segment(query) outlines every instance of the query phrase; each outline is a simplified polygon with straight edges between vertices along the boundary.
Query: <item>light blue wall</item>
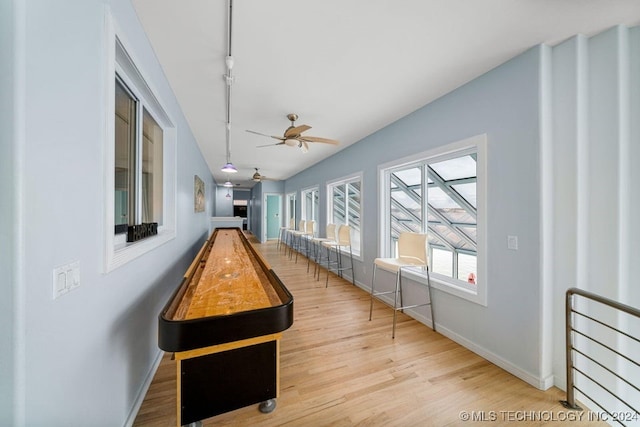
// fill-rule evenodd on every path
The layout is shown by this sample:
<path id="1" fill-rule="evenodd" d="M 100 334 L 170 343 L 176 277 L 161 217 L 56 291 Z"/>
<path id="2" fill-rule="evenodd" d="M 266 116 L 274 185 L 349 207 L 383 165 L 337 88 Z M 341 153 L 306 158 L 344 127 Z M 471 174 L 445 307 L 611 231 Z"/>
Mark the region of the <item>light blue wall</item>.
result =
<path id="1" fill-rule="evenodd" d="M 18 185 L 19 199 L 10 195 L 23 215 L 4 224 L 3 228 L 15 228 L 22 260 L 10 290 L 18 294 L 14 321 L 2 322 L 2 374 L 0 413 L 14 419 L 0 424 L 20 426 L 121 426 L 132 420 L 134 405 L 143 398 L 143 385 L 152 378 L 154 365 L 162 355 L 157 346 L 157 316 L 181 278 L 206 235 L 212 206 L 202 213 L 194 213 L 193 179 L 196 174 L 206 182 L 207 200 L 212 200 L 215 184 L 129 0 L 62 0 L 58 1 L 28 0 L 19 2 L 22 13 L 15 22 L 25 22 L 16 28 L 15 38 L 25 41 L 16 48 L 25 61 L 24 86 L 17 85 L 17 111 L 24 120 L 25 134 L 5 146 L 5 114 L 2 119 L 2 186 L 11 169 L 5 169 L 5 152 L 17 151 L 21 157 L 7 185 Z M 103 187 L 105 122 L 110 119 L 103 93 L 107 81 L 106 60 L 105 4 L 109 6 L 114 20 L 140 68 L 163 104 L 177 129 L 176 176 L 176 238 L 107 274 L 102 273 L 104 261 L 104 207 L 107 196 Z M 80 287 L 53 301 L 52 294 L 52 268 L 74 260 L 80 261 Z M 0 25 L 11 32 L 11 14 L 4 14 L 8 4 L 3 2 Z M 15 414 L 4 410 L 8 404 L 7 391 L 16 398 Z M 8 370 L 16 373 L 15 382 L 3 380 Z M 3 73 L 0 80 L 3 90 L 12 79 Z M 13 332 L 17 350 L 5 347 Z M 12 313 L 2 305 L 1 317 Z M 9 116 L 16 126 L 23 125 L 17 118 Z M 10 267 L 2 256 L 2 269 Z M 2 220 L 8 214 L 2 207 Z"/>
<path id="2" fill-rule="evenodd" d="M 15 6 L 12 1 L 1 0 L 0 5 L 0 78 L 0 109 L 0 225 L 0 278 L 0 295 L 0 361 L 0 425 L 9 425 L 13 424 L 14 402 L 14 387 L 15 381 L 14 372 L 15 326 L 14 299 L 15 263 L 17 259 L 17 241 L 14 227 L 16 216 L 15 212 L 17 193 L 15 171 L 15 148 L 13 143 L 17 129 L 14 111 L 14 89 L 19 81 L 14 73 L 15 61 L 15 23 L 13 19 Z"/>
<path id="3" fill-rule="evenodd" d="M 221 186 L 217 186 L 215 190 L 216 205 L 215 216 L 224 217 L 228 217 L 233 216 L 233 196 L 234 190 L 232 189 Z M 226 197 L 228 193 L 231 197 Z"/>
<path id="4" fill-rule="evenodd" d="M 363 211 L 362 216 L 363 260 L 356 265 L 356 280 L 368 289 L 373 259 L 379 254 L 377 165 L 480 134 L 487 134 L 488 146 L 487 206 L 488 218 L 488 307 L 482 306 L 439 291 L 434 291 L 435 318 L 440 330 L 460 341 L 475 346 L 476 350 L 518 370 L 537 384 L 540 372 L 538 348 L 540 337 L 540 201 L 539 128 L 541 47 L 536 47 L 340 152 L 336 155 L 287 180 L 284 191 L 290 192 L 314 185 L 320 185 L 320 228 L 323 233 L 326 220 L 326 181 L 363 171 Z M 518 235 L 520 244 L 518 251 L 507 250 L 507 235 Z"/>
<path id="5" fill-rule="evenodd" d="M 263 223 L 264 214 L 263 209 L 267 209 L 264 206 L 264 197 L 266 193 L 275 194 L 283 194 L 284 182 L 280 181 L 261 181 L 252 187 L 249 203 L 250 208 L 249 227 L 252 232 L 259 240 L 263 241 L 263 226 L 266 227 Z"/>
<path id="6" fill-rule="evenodd" d="M 250 198 L 250 190 L 242 189 L 234 189 L 233 198 L 235 200 L 249 200 Z"/>
<path id="7" fill-rule="evenodd" d="M 572 286 L 590 289 L 633 306 L 640 307 L 640 289 L 632 279 L 640 276 L 640 265 L 634 256 L 640 244 L 640 224 L 634 214 L 640 210 L 640 194 L 636 187 L 640 177 L 640 120 L 640 28 L 617 27 L 590 38 L 577 36 L 556 47 L 538 46 L 286 181 L 285 193 L 320 185 L 320 229 L 322 235 L 326 221 L 326 182 L 363 170 L 363 259 L 356 266 L 356 281 L 369 289 L 372 260 L 378 255 L 378 165 L 485 132 L 488 140 L 488 304 L 486 308 L 440 291 L 434 291 L 435 318 L 440 331 L 539 388 L 565 385 L 564 342 L 564 292 Z M 520 244 L 517 252 L 506 249 L 506 235 L 518 235 Z M 426 310 L 411 314 L 423 321 L 430 321 Z M 408 304 L 424 296 L 404 294 Z"/>
<path id="8" fill-rule="evenodd" d="M 263 192 L 262 187 L 265 182 L 259 182 L 252 187 L 249 202 L 250 209 L 249 213 L 248 224 L 249 228 L 256 237 L 260 239 L 262 228 L 261 220 L 262 216 L 262 208 L 263 210 L 262 202 Z"/>

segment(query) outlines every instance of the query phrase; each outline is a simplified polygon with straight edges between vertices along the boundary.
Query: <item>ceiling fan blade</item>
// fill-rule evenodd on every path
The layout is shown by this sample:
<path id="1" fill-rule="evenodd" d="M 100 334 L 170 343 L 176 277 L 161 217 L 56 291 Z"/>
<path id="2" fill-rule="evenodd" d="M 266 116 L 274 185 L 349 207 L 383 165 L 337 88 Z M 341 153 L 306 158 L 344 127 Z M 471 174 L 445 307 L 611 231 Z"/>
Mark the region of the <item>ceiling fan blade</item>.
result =
<path id="1" fill-rule="evenodd" d="M 292 127 L 286 130 L 284 134 L 285 137 L 290 137 L 299 135 L 309 129 L 311 129 L 311 127 L 307 125 L 299 125 L 301 126 Z"/>
<path id="2" fill-rule="evenodd" d="M 301 140 L 309 142 L 315 142 L 332 144 L 336 145 L 339 144 L 339 141 L 326 138 L 310 136 L 304 136 L 299 138 L 301 139 Z"/>
<path id="3" fill-rule="evenodd" d="M 271 146 L 284 145 L 285 143 L 283 140 L 282 142 L 271 144 L 261 145 L 255 147 L 257 148 L 266 147 Z"/>
<path id="4" fill-rule="evenodd" d="M 300 140 L 300 148 L 303 153 L 307 153 L 309 149 L 309 147 L 306 141 L 302 140 Z"/>
<path id="5" fill-rule="evenodd" d="M 258 132 L 250 130 L 246 130 L 247 132 L 262 136 L 264 136 L 280 140 L 284 140 L 283 139 L 282 137 L 268 135 L 263 133 Z"/>

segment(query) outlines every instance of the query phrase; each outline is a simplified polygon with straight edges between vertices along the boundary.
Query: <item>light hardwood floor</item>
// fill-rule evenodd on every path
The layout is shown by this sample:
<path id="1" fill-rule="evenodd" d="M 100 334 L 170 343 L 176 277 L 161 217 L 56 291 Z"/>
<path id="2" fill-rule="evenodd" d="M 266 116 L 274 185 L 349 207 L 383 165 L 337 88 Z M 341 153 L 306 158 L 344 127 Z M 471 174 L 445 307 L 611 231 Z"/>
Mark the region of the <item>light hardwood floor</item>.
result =
<path id="1" fill-rule="evenodd" d="M 275 243 L 255 245 L 294 296 L 294 325 L 282 335 L 280 376 L 281 387 L 276 410 L 270 414 L 261 414 L 254 405 L 204 420 L 203 426 L 414 426 L 493 425 L 516 424 L 520 426 L 579 425 L 607 425 L 588 421 L 589 412 L 576 413 L 565 410 L 558 402 L 565 394 L 557 388 L 542 392 L 406 315 L 399 313 L 396 340 L 391 340 L 392 310 L 381 303 L 375 303 L 373 320 L 368 322 L 369 294 L 334 275 L 330 276 L 329 287 L 325 289 L 324 280 L 316 281 L 311 273 L 306 273 L 306 258 L 299 258 L 297 265 L 276 249 Z M 165 354 L 135 421 L 134 426 L 176 426 L 176 383 L 174 362 Z M 573 417 L 582 419 L 574 423 L 565 420 Z M 476 419 L 465 421 L 466 414 Z"/>

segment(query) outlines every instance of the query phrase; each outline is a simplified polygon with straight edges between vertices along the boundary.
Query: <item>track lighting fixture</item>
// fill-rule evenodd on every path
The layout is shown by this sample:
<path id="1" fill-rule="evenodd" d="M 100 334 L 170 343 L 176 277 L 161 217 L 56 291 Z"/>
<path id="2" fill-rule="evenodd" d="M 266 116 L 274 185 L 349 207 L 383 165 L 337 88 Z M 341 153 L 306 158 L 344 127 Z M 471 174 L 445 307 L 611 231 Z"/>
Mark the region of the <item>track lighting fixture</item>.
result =
<path id="1" fill-rule="evenodd" d="M 234 78 L 231 73 L 231 69 L 233 68 L 234 62 L 231 52 L 232 22 L 232 14 L 233 0 L 229 0 L 228 31 L 228 53 L 225 59 L 225 63 L 227 67 L 227 72 L 224 76 L 227 85 L 226 96 L 226 136 L 226 164 L 220 169 L 224 172 L 231 173 L 238 173 L 237 168 L 231 163 L 230 154 L 230 133 L 231 127 L 230 114 L 231 92 L 231 85 L 233 84 Z"/>

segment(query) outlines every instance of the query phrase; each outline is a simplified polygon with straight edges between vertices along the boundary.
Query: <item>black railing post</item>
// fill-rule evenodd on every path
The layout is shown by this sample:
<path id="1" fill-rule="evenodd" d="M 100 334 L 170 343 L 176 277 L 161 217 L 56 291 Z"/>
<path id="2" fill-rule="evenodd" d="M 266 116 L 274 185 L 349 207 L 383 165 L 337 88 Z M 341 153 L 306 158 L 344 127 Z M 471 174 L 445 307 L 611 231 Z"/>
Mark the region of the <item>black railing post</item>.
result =
<path id="1" fill-rule="evenodd" d="M 566 368 L 566 387 L 567 401 L 561 401 L 563 406 L 570 409 L 581 410 L 582 408 L 575 404 L 574 379 L 573 354 L 573 319 L 572 315 L 573 309 L 573 293 L 570 288 L 566 293 L 565 306 L 565 334 Z"/>

